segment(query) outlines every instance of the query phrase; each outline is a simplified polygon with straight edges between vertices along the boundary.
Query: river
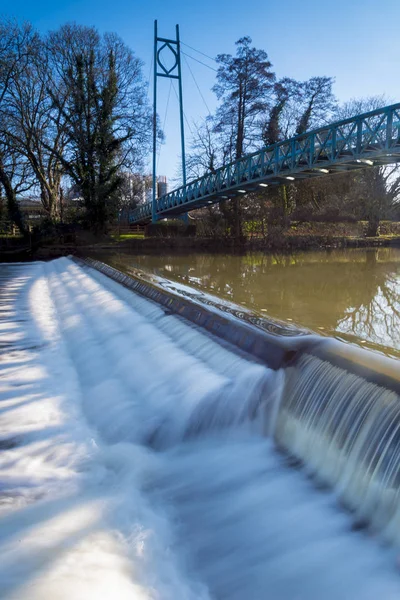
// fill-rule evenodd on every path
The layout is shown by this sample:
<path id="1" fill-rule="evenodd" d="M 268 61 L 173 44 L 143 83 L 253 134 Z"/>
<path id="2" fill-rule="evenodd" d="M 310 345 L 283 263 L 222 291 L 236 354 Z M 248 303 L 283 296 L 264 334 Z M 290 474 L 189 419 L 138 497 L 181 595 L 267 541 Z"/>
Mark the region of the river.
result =
<path id="1" fill-rule="evenodd" d="M 400 248 L 378 248 L 374 249 L 350 249 L 301 252 L 293 254 L 265 253 L 248 253 L 243 255 L 202 253 L 150 255 L 120 253 L 113 251 L 98 257 L 104 261 L 128 273 L 131 267 L 138 267 L 244 306 L 264 316 L 300 325 L 317 332 L 369 347 L 389 355 L 400 357 Z"/>
<path id="2" fill-rule="evenodd" d="M 286 368 L 275 370 L 236 351 L 138 294 L 133 293 L 97 270 L 63 259 L 0 266 L 0 377 L 0 596 L 2 600 L 81 600 L 85 598 L 131 600 L 399 600 L 400 397 L 395 391 L 379 386 L 317 356 L 301 352 Z"/>

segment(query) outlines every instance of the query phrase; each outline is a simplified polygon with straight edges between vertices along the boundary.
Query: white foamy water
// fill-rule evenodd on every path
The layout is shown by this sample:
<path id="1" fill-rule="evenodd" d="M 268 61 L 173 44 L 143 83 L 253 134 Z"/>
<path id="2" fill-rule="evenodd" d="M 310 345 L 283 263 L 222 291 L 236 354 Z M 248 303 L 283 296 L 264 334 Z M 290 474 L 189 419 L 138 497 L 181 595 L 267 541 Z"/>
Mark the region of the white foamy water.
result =
<path id="1" fill-rule="evenodd" d="M 0 267 L 2 294 L 0 329 L 1 354 L 0 378 L 0 597 L 10 599 L 163 599 L 219 598 L 293 600 L 400 598 L 400 581 L 394 552 L 369 534 L 351 530 L 351 517 L 338 508 L 334 495 L 316 490 L 303 473 L 290 466 L 268 438 L 282 391 L 283 373 L 277 373 L 233 353 L 199 331 L 95 271 L 83 269 L 66 258 L 51 262 Z"/>

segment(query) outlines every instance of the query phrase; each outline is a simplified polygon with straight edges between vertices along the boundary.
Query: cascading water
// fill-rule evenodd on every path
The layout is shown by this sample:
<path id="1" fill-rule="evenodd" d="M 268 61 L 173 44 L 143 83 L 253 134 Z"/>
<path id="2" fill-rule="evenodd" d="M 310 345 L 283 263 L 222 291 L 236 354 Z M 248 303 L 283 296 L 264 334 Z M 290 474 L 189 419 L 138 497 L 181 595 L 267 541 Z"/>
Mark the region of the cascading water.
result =
<path id="1" fill-rule="evenodd" d="M 93 418 L 93 411 L 98 411 L 100 405 L 104 413 L 104 434 L 111 441 L 122 440 L 148 443 L 160 449 L 178 443 L 189 433 L 206 428 L 220 427 L 243 422 L 255 415 L 259 406 L 269 404 L 279 395 L 279 385 L 275 385 L 281 375 L 264 366 L 249 361 L 223 348 L 199 332 L 186 327 L 183 323 L 155 311 L 155 322 L 132 310 L 81 272 L 78 266 L 70 264 L 68 270 L 56 273 L 49 267 L 49 281 L 66 337 L 81 369 L 84 385 L 89 385 L 85 408 Z M 107 354 L 94 351 L 99 339 L 107 346 Z M 148 315 L 149 302 L 139 299 L 139 311 L 143 306 Z M 98 317 L 100 305 L 105 312 L 103 322 Z M 109 406 L 109 399 L 116 396 L 119 401 Z M 128 329 L 131 333 L 130 339 L 121 339 Z M 129 300 L 135 303 L 138 299 L 131 294 Z M 79 326 L 79 337 L 75 336 Z"/>
<path id="2" fill-rule="evenodd" d="M 193 356 L 226 380 L 223 384 L 197 399 L 187 412 L 182 409 L 165 418 L 148 440 L 157 448 L 174 447 L 169 454 L 180 463 L 182 441 L 188 440 L 184 445 L 186 457 L 183 461 L 189 470 L 203 452 L 211 460 L 210 471 L 218 460 L 224 461 L 226 450 L 234 457 L 235 470 L 239 468 L 236 452 L 249 453 L 244 472 L 238 478 L 236 485 L 244 478 L 244 488 L 254 488 L 249 496 L 261 499 L 263 486 L 261 473 L 269 469 L 267 455 L 271 450 L 271 444 L 256 438 L 261 434 L 272 437 L 283 449 L 304 462 L 306 469 L 337 490 L 345 504 L 356 512 L 357 524 L 364 520 L 380 529 L 391 520 L 394 526 L 397 495 L 395 483 L 400 465 L 396 443 L 398 436 L 400 403 L 396 393 L 362 379 L 326 361 L 301 353 L 291 366 L 276 372 L 249 362 L 221 346 L 178 317 L 156 312 L 157 327 L 189 355 Z M 185 511 L 189 511 L 191 521 L 194 515 L 198 518 L 212 498 L 217 497 L 218 510 L 210 509 L 210 523 L 206 517 L 201 529 L 216 531 L 223 503 L 229 504 L 235 484 L 224 486 L 225 477 L 229 477 L 229 465 L 225 476 L 212 476 L 218 492 L 205 486 L 201 492 L 197 486 L 207 477 L 203 463 L 194 470 L 202 473 L 197 484 L 197 475 L 185 473 L 163 477 L 161 488 L 168 491 L 169 498 L 177 493 L 180 522 Z M 251 597 L 257 587 L 252 584 L 241 589 L 232 573 L 236 570 L 234 560 L 243 561 L 243 553 L 231 549 L 224 568 L 227 572 L 225 581 L 215 581 L 217 597 Z M 115 293 L 130 303 L 136 302 L 137 296 L 113 283 Z M 249 558 L 248 572 L 264 568 L 265 558 L 261 552 L 259 565 Z M 154 318 L 148 303 L 141 297 L 139 311 Z M 252 506 L 244 508 L 237 515 L 246 522 L 253 510 Z M 189 498 L 202 498 L 197 509 L 195 500 L 190 508 L 182 505 L 182 491 L 185 504 Z M 205 547 L 200 551 L 202 568 L 209 568 L 208 560 L 204 565 Z M 270 572 L 258 592 L 273 579 Z M 180 438 L 176 437 L 176 418 L 180 421 L 179 432 Z M 95 272 L 94 276 L 100 284 L 103 276 Z M 258 452 L 262 446 L 265 452 L 262 461 Z M 280 472 L 279 460 L 272 470 Z M 168 473 L 169 462 L 162 467 Z M 210 547 L 211 555 L 219 553 Z M 189 535 L 192 523 L 184 535 Z M 174 488 L 178 479 L 178 493 Z M 154 489 L 161 487 L 158 480 Z"/>
<path id="3" fill-rule="evenodd" d="M 136 560 L 135 572 L 146 595 L 123 596 L 168 600 L 194 599 L 273 600 L 394 600 L 400 597 L 400 578 L 396 568 L 396 546 L 383 545 L 373 531 L 382 528 L 397 542 L 397 496 L 398 482 L 399 398 L 397 394 L 297 348 L 290 366 L 276 370 L 208 334 L 90 268 L 82 268 L 66 258 L 34 267 L 41 298 L 48 300 L 43 347 L 51 348 L 56 338 L 62 340 L 60 357 L 75 376 L 82 412 L 95 432 L 89 456 L 79 466 L 80 476 L 88 470 L 92 454 L 100 447 L 100 462 L 89 479 L 107 487 L 100 504 L 109 502 L 108 525 L 123 541 L 128 554 Z M 338 491 L 346 504 L 356 512 L 356 519 L 372 523 L 372 530 L 361 531 L 353 527 L 354 517 L 338 507 L 335 493 L 328 488 Z M 322 492 L 307 475 L 314 474 L 329 485 Z M 15 568 L 18 579 L 20 560 L 16 567 L 7 563 L 7 572 Z M 50 356 L 51 365 L 57 365 L 58 357 Z"/>
<path id="4" fill-rule="evenodd" d="M 275 437 L 279 444 L 303 460 L 308 469 L 317 474 L 320 479 L 337 489 L 345 504 L 355 511 L 358 519 L 369 522 L 378 529 L 385 529 L 386 534 L 393 540 L 400 541 L 398 505 L 400 477 L 400 397 L 396 392 L 365 380 L 325 361 L 309 355 L 302 355 L 294 366 L 287 369 L 286 383 L 275 433 Z"/>

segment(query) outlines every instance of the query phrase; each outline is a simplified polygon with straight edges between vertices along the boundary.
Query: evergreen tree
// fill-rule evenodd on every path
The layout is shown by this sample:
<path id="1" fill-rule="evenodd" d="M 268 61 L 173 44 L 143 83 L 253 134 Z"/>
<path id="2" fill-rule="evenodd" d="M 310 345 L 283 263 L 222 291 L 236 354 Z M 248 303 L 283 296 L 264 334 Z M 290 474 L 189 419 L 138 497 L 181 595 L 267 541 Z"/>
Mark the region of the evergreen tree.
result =
<path id="1" fill-rule="evenodd" d="M 246 36 L 236 42 L 237 49 L 236 56 L 225 54 L 217 55 L 219 66 L 217 74 L 217 82 L 213 89 L 221 103 L 217 111 L 216 120 L 217 124 L 215 130 L 223 138 L 224 154 L 232 160 L 237 160 L 256 145 L 259 138 L 259 120 L 261 115 L 266 112 L 270 103 L 273 84 L 275 76 L 271 68 L 271 63 L 266 52 L 251 46 L 252 40 Z M 242 221 L 239 198 L 233 198 L 233 215 L 227 210 L 225 205 L 221 206 L 230 222 L 234 237 L 239 240 L 242 236 Z"/>

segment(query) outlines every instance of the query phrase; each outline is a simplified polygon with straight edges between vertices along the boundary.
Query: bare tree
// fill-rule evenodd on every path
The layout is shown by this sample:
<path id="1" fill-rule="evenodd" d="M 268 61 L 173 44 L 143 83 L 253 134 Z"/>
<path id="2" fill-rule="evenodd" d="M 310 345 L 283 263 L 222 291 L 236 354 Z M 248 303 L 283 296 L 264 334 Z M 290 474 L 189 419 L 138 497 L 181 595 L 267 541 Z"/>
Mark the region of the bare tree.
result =
<path id="1" fill-rule="evenodd" d="M 334 120 L 344 120 L 355 116 L 364 113 L 376 110 L 390 104 L 390 100 L 384 95 L 377 95 L 363 98 L 353 98 L 337 106 L 332 116 L 333 116 Z"/>
<path id="2" fill-rule="evenodd" d="M 14 76 L 5 99 L 5 109 L 7 113 L 7 131 L 2 133 L 8 136 L 13 147 L 29 163 L 40 191 L 41 202 L 49 218 L 55 221 L 60 211 L 61 178 L 63 171 L 61 161 L 59 157 L 63 153 L 64 143 L 64 135 L 59 116 L 59 111 L 54 109 L 49 93 L 50 83 L 50 76 L 47 52 L 38 35 L 31 30 L 29 59 L 23 70 L 19 70 Z"/>
<path id="3" fill-rule="evenodd" d="M 25 24 L 20 27 L 15 21 L 3 19 L 0 23 L 0 182 L 6 197 L 9 216 L 24 235 L 26 230 L 17 201 L 17 194 L 31 185 L 31 181 L 27 177 L 29 169 L 24 158 L 13 146 L 10 139 L 9 132 L 11 125 L 7 108 L 8 95 L 16 79 L 24 70 L 29 62 L 33 32 L 30 24 Z"/>
<path id="4" fill-rule="evenodd" d="M 215 124 L 214 119 L 209 117 L 194 127 L 195 131 L 191 142 L 190 149 L 186 157 L 186 167 L 188 176 L 194 179 L 200 177 L 206 173 L 215 173 L 216 169 L 222 164 L 221 155 L 221 150 L 218 137 L 214 132 Z"/>
<path id="5" fill-rule="evenodd" d="M 363 203 L 363 212 L 368 221 L 368 225 L 367 236 L 373 237 L 379 235 L 379 228 L 381 220 L 390 216 L 394 208 L 398 208 L 400 201 L 400 174 L 398 165 L 388 167 L 384 166 L 372 167 L 363 170 L 361 182 L 361 199 Z"/>
<path id="6" fill-rule="evenodd" d="M 300 98 L 302 106 L 302 111 L 296 129 L 296 134 L 301 135 L 311 128 L 316 127 L 329 121 L 336 107 L 336 100 L 332 91 L 333 77 L 320 76 L 313 77 L 301 84 L 301 93 Z"/>
<path id="7" fill-rule="evenodd" d="M 65 150 L 56 154 L 65 172 L 81 191 L 90 224 L 97 228 L 103 228 L 109 216 L 117 210 L 119 190 L 122 183 L 121 170 L 135 171 L 141 166 L 142 160 L 148 149 L 151 131 L 151 116 L 147 102 L 141 69 L 143 65 L 117 35 L 111 34 L 101 35 L 93 28 L 67 25 L 49 35 L 47 45 L 50 56 L 52 78 L 50 92 L 54 108 L 59 116 L 65 137 Z"/>
<path id="8" fill-rule="evenodd" d="M 294 106 L 299 97 L 301 84 L 294 80 L 286 77 L 275 83 L 274 88 L 274 103 L 267 117 L 261 120 L 262 139 L 266 146 L 274 144 L 288 137 L 291 128 L 290 126 L 293 122 Z"/>
<path id="9" fill-rule="evenodd" d="M 310 211 L 337 211 L 338 215 L 352 216 L 355 218 L 368 220 L 368 235 L 373 236 L 378 235 L 380 219 L 385 218 L 390 218 L 399 205 L 399 198 L 400 174 L 397 165 L 385 166 L 361 169 L 296 183 L 296 205 Z M 333 120 L 344 120 L 354 116 L 381 108 L 389 103 L 388 99 L 383 96 L 374 96 L 365 98 L 353 99 L 337 106 L 332 114 Z M 342 132 L 350 131 L 351 125 L 344 124 L 341 128 Z"/>
<path id="10" fill-rule="evenodd" d="M 7 209 L 10 220 L 15 224 L 23 235 L 27 234 L 27 229 L 22 216 L 17 199 L 18 195 L 26 192 L 32 188 L 35 182 L 29 162 L 20 155 L 9 141 L 0 136 L 0 190 L 3 189 L 7 203 Z"/>
<path id="11" fill-rule="evenodd" d="M 400 203 L 400 171 L 398 165 L 394 165 L 371 167 L 362 170 L 357 178 L 358 186 L 353 186 L 353 194 L 358 205 L 359 216 L 368 220 L 367 236 L 378 236 L 380 221 L 384 218 L 389 218 L 398 207 Z M 389 100 L 382 95 L 350 100 L 337 109 L 336 115 L 339 119 L 343 119 L 367 112 L 376 110 L 388 104 Z"/>

